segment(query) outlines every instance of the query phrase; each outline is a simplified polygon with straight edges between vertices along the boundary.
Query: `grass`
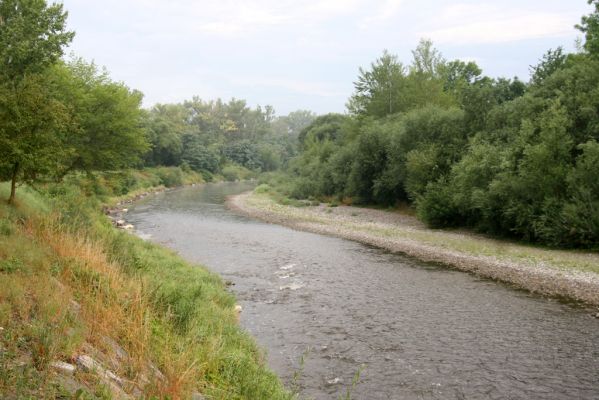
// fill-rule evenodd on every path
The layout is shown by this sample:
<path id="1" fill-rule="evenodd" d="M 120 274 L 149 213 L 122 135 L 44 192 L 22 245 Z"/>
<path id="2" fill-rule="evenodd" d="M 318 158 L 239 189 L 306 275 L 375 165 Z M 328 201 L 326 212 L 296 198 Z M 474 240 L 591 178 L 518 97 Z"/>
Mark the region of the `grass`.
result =
<path id="1" fill-rule="evenodd" d="M 56 360 L 74 363 L 79 354 L 88 354 L 123 379 L 122 390 L 137 397 L 178 399 L 189 398 L 197 391 L 210 399 L 289 399 L 293 397 L 266 366 L 263 353 L 237 323 L 234 297 L 227 292 L 221 278 L 200 266 L 192 266 L 170 251 L 113 228 L 106 218 L 100 214 L 100 196 L 108 197 L 115 192 L 105 182 L 100 182 L 102 195 L 95 194 L 99 183 L 79 185 L 83 177 L 75 177 L 67 184 L 51 185 L 37 191 L 27 187 L 19 188 L 15 207 L 0 202 L 0 398 L 110 398 L 116 393 L 106 381 L 79 369 L 72 378 L 58 374 L 50 365 Z M 0 183 L 0 197 L 7 197 L 9 186 Z M 153 173 L 145 171 L 146 178 L 153 178 Z"/>

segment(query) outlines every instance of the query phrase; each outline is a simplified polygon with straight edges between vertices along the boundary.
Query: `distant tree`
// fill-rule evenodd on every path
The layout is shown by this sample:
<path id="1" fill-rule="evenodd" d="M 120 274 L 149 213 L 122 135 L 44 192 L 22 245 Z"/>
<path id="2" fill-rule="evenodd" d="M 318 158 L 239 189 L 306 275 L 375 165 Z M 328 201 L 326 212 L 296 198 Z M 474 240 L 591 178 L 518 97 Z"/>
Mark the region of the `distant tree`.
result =
<path id="1" fill-rule="evenodd" d="M 297 138 L 300 132 L 314 120 L 317 116 L 312 111 L 304 110 L 298 110 L 289 113 L 288 115 L 275 118 L 272 123 L 273 133 L 277 135 L 288 135 Z"/>
<path id="2" fill-rule="evenodd" d="M 466 85 L 471 85 L 480 78 L 482 71 L 476 63 L 471 61 L 466 63 L 466 62 L 459 60 L 455 60 L 442 65 L 439 68 L 444 81 L 444 89 L 447 91 L 459 91 Z"/>
<path id="3" fill-rule="evenodd" d="M 445 64 L 445 60 L 440 52 L 434 47 L 433 42 L 429 39 L 421 39 L 416 49 L 412 51 L 413 61 L 410 69 L 412 73 L 424 75 L 430 77 L 434 77 L 438 76 L 443 65 Z"/>
<path id="4" fill-rule="evenodd" d="M 182 160 L 186 163 L 193 169 L 197 171 L 206 171 L 212 173 L 219 171 L 219 156 L 216 151 L 204 145 L 199 139 L 197 135 L 188 134 L 183 137 L 183 149 Z"/>
<path id="5" fill-rule="evenodd" d="M 0 94 L 0 163 L 10 170 L 11 191 L 8 203 L 14 203 L 17 181 L 21 175 L 34 175 L 39 169 L 48 169 L 59 163 L 58 157 L 63 151 L 60 145 L 61 140 L 55 135 L 66 122 L 68 115 L 61 104 L 53 96 L 55 91 L 50 89 L 50 77 L 45 73 L 46 69 L 58 60 L 63 53 L 63 48 L 73 39 L 74 33 L 66 30 L 65 25 L 67 14 L 59 3 L 48 6 L 45 0 L 2 0 L 0 4 Z"/>
<path id="6" fill-rule="evenodd" d="M 403 110 L 404 104 L 402 97 L 402 90 L 405 86 L 405 68 L 402 63 L 398 61 L 397 56 L 390 54 L 386 49 L 381 57 L 372 63 L 369 70 L 360 68 L 358 78 L 354 85 L 355 91 L 347 105 L 349 111 L 356 115 L 365 115 L 381 117 L 398 112 Z"/>
<path id="7" fill-rule="evenodd" d="M 151 148 L 146 158 L 147 162 L 151 165 L 159 165 L 172 166 L 181 164 L 181 156 L 183 149 L 182 137 L 186 133 L 193 131 L 194 128 L 188 124 L 188 111 L 182 104 L 157 104 L 150 110 L 146 114 L 144 118 L 150 144 Z"/>
<path id="8" fill-rule="evenodd" d="M 322 142 L 326 140 L 336 141 L 342 138 L 344 134 L 344 125 L 349 121 L 348 117 L 341 114 L 331 113 L 317 117 L 314 121 L 303 129 L 299 134 L 298 138 L 302 146 L 307 146 L 312 142 Z"/>
<path id="9" fill-rule="evenodd" d="M 530 66 L 531 76 L 531 83 L 534 85 L 540 85 L 543 81 L 565 65 L 567 56 L 564 52 L 563 47 L 559 46 L 556 50 L 551 49 L 547 51 L 537 65 L 533 66 Z"/>

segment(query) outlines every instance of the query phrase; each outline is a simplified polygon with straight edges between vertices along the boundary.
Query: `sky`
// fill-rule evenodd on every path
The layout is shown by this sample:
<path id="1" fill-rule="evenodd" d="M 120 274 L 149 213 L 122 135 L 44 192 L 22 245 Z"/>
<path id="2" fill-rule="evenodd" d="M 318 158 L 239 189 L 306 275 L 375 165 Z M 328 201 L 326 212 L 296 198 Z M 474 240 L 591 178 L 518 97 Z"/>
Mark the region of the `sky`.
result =
<path id="1" fill-rule="evenodd" d="M 447 60 L 476 61 L 485 74 L 494 77 L 519 77 L 528 81 L 529 70 L 548 49 L 560 46 L 574 52 L 576 39 L 582 35 L 573 26 L 592 10 L 585 0 L 325 0 L 110 0 L 63 0 L 64 7 L 69 12 L 68 27 L 77 34 L 68 51 L 107 68 L 112 78 L 144 93 L 144 106 L 149 107 L 157 103 L 180 102 L 195 96 L 205 99 L 245 99 L 249 105 L 272 105 L 279 116 L 302 108 L 319 114 L 344 111 L 360 67 L 367 67 L 386 49 L 406 64 L 411 63 L 411 52 L 422 38 L 431 39 Z"/>

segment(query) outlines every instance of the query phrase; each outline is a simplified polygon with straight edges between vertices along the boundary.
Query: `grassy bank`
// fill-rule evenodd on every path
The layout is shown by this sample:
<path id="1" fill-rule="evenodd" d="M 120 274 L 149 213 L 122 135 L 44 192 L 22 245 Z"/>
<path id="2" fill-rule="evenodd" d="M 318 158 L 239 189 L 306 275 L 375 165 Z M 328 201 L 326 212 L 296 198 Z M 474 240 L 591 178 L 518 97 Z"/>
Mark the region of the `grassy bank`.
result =
<path id="1" fill-rule="evenodd" d="M 235 197 L 229 202 L 230 206 L 244 213 L 270 222 L 282 224 L 298 229 L 342 237 L 413 256 L 425 261 L 438 262 L 459 269 L 506 282 L 531 291 L 553 296 L 561 296 L 599 306 L 599 254 L 591 252 L 556 250 L 493 239 L 464 230 L 438 230 L 428 229 L 413 216 L 406 213 L 348 206 L 312 205 L 308 202 L 291 202 L 267 185 L 261 185 L 252 193 Z"/>
<path id="2" fill-rule="evenodd" d="M 169 183 L 161 180 L 156 171 L 140 171 L 92 178 L 76 176 L 59 185 L 47 185 L 36 190 L 26 187 L 19 188 L 15 207 L 0 203 L 0 398 L 56 398 L 99 399 L 136 397 L 182 399 L 202 396 L 207 399 L 286 399 L 292 397 L 265 365 L 263 354 L 251 338 L 238 327 L 234 297 L 227 292 L 221 278 L 200 266 L 192 266 L 170 251 L 113 228 L 100 211 L 102 204 L 110 198 Z M 201 178 L 172 169 L 159 172 L 181 178 L 176 184 L 197 182 Z M 6 184 L 0 184 L 0 196 L 7 197 L 9 188 Z"/>

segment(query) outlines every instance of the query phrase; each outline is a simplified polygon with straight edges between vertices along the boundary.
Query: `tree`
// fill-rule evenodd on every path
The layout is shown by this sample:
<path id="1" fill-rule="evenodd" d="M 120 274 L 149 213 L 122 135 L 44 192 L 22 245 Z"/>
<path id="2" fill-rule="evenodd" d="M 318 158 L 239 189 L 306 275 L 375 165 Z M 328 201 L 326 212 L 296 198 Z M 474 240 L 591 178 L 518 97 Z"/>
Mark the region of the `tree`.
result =
<path id="1" fill-rule="evenodd" d="M 588 4 L 589 4 L 594 6 L 594 10 L 591 14 L 582 17 L 580 24 L 576 25 L 576 27 L 585 34 L 585 38 L 584 49 L 593 57 L 599 57 L 599 0 L 588 0 Z"/>
<path id="2" fill-rule="evenodd" d="M 156 104 L 145 116 L 145 125 L 148 133 L 151 149 L 146 158 L 147 162 L 151 165 L 159 165 L 172 166 L 181 164 L 181 155 L 183 150 L 182 141 L 183 135 L 193 129 L 187 122 L 188 116 L 188 110 L 180 104 Z"/>
<path id="3" fill-rule="evenodd" d="M 43 72 L 45 68 L 53 64 L 62 56 L 64 47 L 71 42 L 75 32 L 67 31 L 65 26 L 68 13 L 64 12 L 62 4 L 53 4 L 49 7 L 45 0 L 3 0 L 0 4 L 0 75 L 6 80 L 16 82 L 24 78 L 26 74 Z"/>
<path id="4" fill-rule="evenodd" d="M 58 162 L 57 157 L 63 152 L 60 146 L 61 141 L 56 132 L 66 122 L 67 116 L 62 105 L 53 97 L 54 90 L 49 90 L 50 78 L 45 72 L 47 68 L 58 60 L 63 53 L 63 48 L 73 39 L 74 33 L 66 30 L 65 26 L 67 14 L 58 3 L 48 6 L 45 0 L 3 0 L 0 4 L 0 84 L 2 97 L 0 101 L 0 144 L 0 159 L 10 167 L 11 191 L 8 203 L 14 203 L 17 181 L 22 173 L 34 175 L 37 170 L 49 168 Z"/>
<path id="5" fill-rule="evenodd" d="M 59 170 L 65 158 L 72 154 L 65 146 L 66 140 L 64 133 L 67 129 L 70 122 L 70 116 L 66 107 L 57 99 L 56 90 L 48 74 L 30 74 L 17 82 L 0 84 L 0 143 L 0 162 L 4 177 L 11 179 L 11 192 L 7 203 L 12 204 L 15 198 L 17 181 L 21 179 L 32 180 L 40 173 L 54 172 Z"/>
<path id="6" fill-rule="evenodd" d="M 355 91 L 348 103 L 347 108 L 354 114 L 381 117 L 401 111 L 403 111 L 404 105 L 402 99 L 402 89 L 405 85 L 405 67 L 398 61 L 397 56 L 390 54 L 386 49 L 382 56 L 372 63 L 370 70 L 359 69 L 358 81 L 354 82 Z"/>
<path id="7" fill-rule="evenodd" d="M 100 70 L 94 63 L 87 63 L 81 59 L 76 59 L 67 64 L 60 64 L 54 67 L 53 73 L 62 78 L 63 101 L 70 106 L 76 126 L 75 132 L 71 135 L 69 144 L 75 149 L 75 154 L 68 162 L 68 170 L 82 170 L 88 172 L 123 168 L 132 166 L 139 162 L 149 147 L 142 125 L 143 113 L 141 107 L 142 93 L 128 88 L 122 83 L 112 81 L 106 69 Z"/>
<path id="8" fill-rule="evenodd" d="M 559 46 L 556 50 L 551 49 L 546 52 L 536 66 L 530 66 L 531 76 L 531 83 L 534 85 L 538 85 L 555 72 L 565 66 L 567 56 L 564 52 L 563 47 Z"/>
<path id="9" fill-rule="evenodd" d="M 434 46 L 432 41 L 428 39 L 421 39 L 416 49 L 412 51 L 413 58 L 413 62 L 410 69 L 412 73 L 424 75 L 430 77 L 437 77 L 441 71 L 440 71 L 445 62 L 445 61 L 442 55 Z"/>

